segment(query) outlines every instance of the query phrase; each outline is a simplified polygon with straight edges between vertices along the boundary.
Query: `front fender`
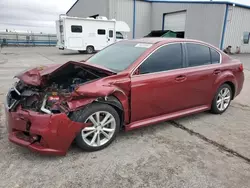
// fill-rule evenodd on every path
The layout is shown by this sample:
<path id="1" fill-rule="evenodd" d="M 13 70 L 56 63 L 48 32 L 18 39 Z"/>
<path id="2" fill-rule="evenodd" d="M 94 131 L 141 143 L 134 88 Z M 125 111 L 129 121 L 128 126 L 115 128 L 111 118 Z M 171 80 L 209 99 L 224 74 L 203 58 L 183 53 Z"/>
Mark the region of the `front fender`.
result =
<path id="1" fill-rule="evenodd" d="M 98 98 L 103 97 L 104 99 L 109 96 L 115 96 L 121 103 L 123 108 L 124 114 L 124 119 L 125 123 L 129 123 L 129 101 L 127 95 L 127 93 L 117 86 L 113 85 L 102 85 L 95 82 L 85 85 L 81 86 L 77 89 L 76 90 L 76 95 L 80 96 L 83 98 L 81 99 L 75 100 L 68 102 L 68 105 L 70 109 L 70 111 L 73 111 L 93 102 L 98 99 Z"/>

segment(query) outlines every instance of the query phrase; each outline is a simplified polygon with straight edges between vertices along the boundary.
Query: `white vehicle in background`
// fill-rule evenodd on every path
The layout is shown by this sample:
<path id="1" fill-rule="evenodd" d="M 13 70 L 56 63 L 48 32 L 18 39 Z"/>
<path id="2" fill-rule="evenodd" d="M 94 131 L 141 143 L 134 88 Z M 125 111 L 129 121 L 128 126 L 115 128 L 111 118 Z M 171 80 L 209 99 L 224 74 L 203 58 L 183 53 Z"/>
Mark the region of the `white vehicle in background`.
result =
<path id="1" fill-rule="evenodd" d="M 115 19 L 109 20 L 105 17 L 99 16 L 95 18 L 87 17 L 89 18 L 84 18 L 64 16 L 60 16 L 56 22 L 57 38 L 57 47 L 62 50 L 66 49 L 75 50 L 79 51 L 81 53 L 86 52 L 90 54 L 94 52 L 94 51 L 98 51 L 115 42 L 120 40 L 127 39 L 127 33 L 131 31 L 129 27 L 124 21 L 116 21 Z"/>

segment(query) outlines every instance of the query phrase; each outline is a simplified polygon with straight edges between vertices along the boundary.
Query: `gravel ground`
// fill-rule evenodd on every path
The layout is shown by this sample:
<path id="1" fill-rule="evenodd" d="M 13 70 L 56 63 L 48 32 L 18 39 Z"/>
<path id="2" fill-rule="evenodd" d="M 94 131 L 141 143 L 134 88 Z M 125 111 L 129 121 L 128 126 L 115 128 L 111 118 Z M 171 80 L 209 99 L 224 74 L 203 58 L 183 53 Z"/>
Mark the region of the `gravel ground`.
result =
<path id="1" fill-rule="evenodd" d="M 250 55 L 240 55 L 236 57 L 244 61 L 246 81 L 241 95 L 233 101 L 227 112 L 222 115 L 212 115 L 208 113 L 203 113 L 156 125 L 125 133 L 121 132 L 113 144 L 101 151 L 91 153 L 83 152 L 73 144 L 68 153 L 65 157 L 42 156 L 8 142 L 3 105 L 4 95 L 13 81 L 12 78 L 15 73 L 30 67 L 44 64 L 63 63 L 69 60 L 84 60 L 88 56 L 69 51 L 59 51 L 55 48 L 49 47 L 36 47 L 34 48 L 5 48 L 1 51 L 0 58 L 0 160 L 0 187 L 10 188 L 17 187 L 98 187 L 176 187 L 204 188 L 209 187 L 236 188 L 248 188 L 250 184 L 250 132 L 248 128 L 248 123 L 250 119 L 250 101 L 249 97 L 250 85 Z"/>

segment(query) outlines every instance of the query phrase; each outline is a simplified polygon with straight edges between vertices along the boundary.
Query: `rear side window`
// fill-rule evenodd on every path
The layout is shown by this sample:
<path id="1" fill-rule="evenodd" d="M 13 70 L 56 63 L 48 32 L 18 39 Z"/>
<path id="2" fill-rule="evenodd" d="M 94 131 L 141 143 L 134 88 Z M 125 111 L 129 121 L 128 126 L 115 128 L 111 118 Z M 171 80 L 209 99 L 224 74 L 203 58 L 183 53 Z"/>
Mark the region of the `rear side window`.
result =
<path id="1" fill-rule="evenodd" d="M 215 50 L 211 48 L 210 47 L 211 54 L 211 58 L 212 64 L 215 64 L 220 63 L 220 54 Z"/>
<path id="2" fill-rule="evenodd" d="M 139 69 L 141 75 L 142 74 L 151 73 L 164 71 L 176 69 L 181 68 L 183 67 L 182 54 L 182 49 L 181 44 L 171 44 L 162 47 L 157 50 L 146 59 L 142 64 Z"/>
<path id="3" fill-rule="evenodd" d="M 210 49 L 208 47 L 201 45 L 197 44 L 193 44 L 189 43 L 191 44 L 187 44 L 188 58 L 189 67 L 200 66 L 204 65 L 211 64 Z"/>
<path id="4" fill-rule="evenodd" d="M 76 33 L 82 33 L 82 26 L 76 25 L 72 25 L 71 28 L 71 32 Z"/>
<path id="5" fill-rule="evenodd" d="M 105 35 L 106 33 L 107 32 L 103 29 L 98 29 L 97 31 L 98 35 Z"/>

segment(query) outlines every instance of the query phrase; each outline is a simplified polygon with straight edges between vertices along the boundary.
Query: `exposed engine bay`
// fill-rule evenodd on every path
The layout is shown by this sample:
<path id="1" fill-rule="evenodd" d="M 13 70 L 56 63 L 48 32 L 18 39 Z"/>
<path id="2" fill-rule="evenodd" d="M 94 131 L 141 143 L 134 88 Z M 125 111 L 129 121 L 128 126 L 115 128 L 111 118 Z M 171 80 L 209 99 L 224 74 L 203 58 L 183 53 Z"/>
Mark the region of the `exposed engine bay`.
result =
<path id="1" fill-rule="evenodd" d="M 22 80 L 15 84 L 8 94 L 7 99 L 7 104 L 10 110 L 15 110 L 19 105 L 23 109 L 50 114 L 55 113 L 67 112 L 67 101 L 71 99 L 72 95 L 72 92 L 76 90 L 79 86 L 100 78 L 108 76 L 106 73 L 74 64 L 67 64 L 67 65 L 53 72 L 52 74 L 44 75 L 42 84 L 39 86 L 33 86 L 25 84 Z"/>

